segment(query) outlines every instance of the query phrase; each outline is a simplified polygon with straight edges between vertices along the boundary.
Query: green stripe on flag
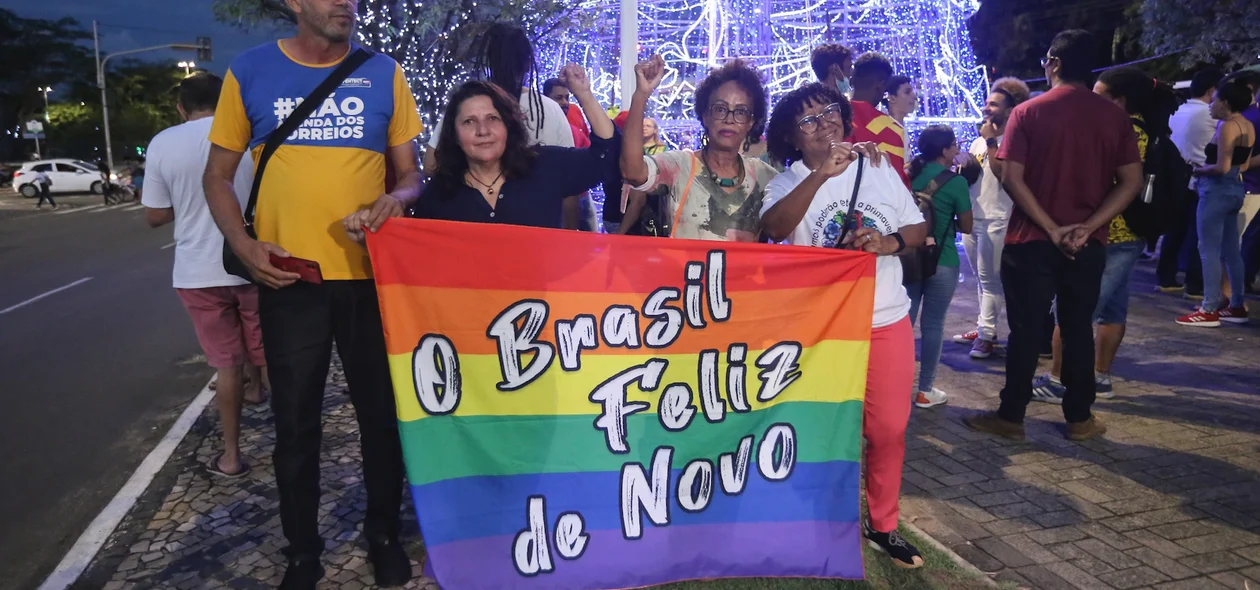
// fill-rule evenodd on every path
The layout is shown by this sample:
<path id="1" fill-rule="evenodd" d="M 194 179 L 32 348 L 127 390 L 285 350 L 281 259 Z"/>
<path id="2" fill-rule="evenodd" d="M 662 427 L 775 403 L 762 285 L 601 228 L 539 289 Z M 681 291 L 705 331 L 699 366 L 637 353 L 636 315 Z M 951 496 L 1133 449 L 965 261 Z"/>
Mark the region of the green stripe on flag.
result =
<path id="1" fill-rule="evenodd" d="M 737 452 L 741 437 L 754 435 L 751 462 L 756 463 L 758 446 L 766 430 L 775 423 L 789 423 L 795 431 L 796 462 L 859 461 L 862 404 L 859 400 L 840 403 L 790 402 L 747 413 L 727 412 L 720 423 L 709 423 L 698 406 L 689 427 L 675 433 L 665 430 L 656 413 L 637 413 L 626 418 L 628 453 L 616 454 L 607 449 L 604 432 L 593 427 L 596 415 L 470 416 L 450 416 L 399 423 L 409 481 L 415 486 L 467 476 L 495 476 L 540 473 L 619 471 L 624 463 L 637 462 L 650 466 L 652 454 L 658 446 L 672 446 L 675 450 L 672 462 L 676 469 L 692 459 L 705 458 L 717 463 L 719 454 Z"/>

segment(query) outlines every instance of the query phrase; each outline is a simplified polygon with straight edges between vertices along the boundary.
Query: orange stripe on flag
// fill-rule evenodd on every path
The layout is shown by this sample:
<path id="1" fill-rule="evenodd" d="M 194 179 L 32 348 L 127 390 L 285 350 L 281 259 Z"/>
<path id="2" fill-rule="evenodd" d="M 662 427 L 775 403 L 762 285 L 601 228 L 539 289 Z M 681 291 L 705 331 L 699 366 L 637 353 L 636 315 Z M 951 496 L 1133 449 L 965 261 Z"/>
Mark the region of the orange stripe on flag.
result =
<path id="1" fill-rule="evenodd" d="M 647 238 L 596 234 L 505 225 L 466 223 L 411 219 L 391 219 L 368 240 L 378 285 L 402 283 L 415 286 L 548 292 L 649 293 L 662 286 L 684 287 L 682 268 L 687 261 L 705 262 L 709 250 L 726 251 L 726 288 L 728 292 L 806 288 L 852 281 L 875 274 L 874 256 L 841 250 L 760 244 Z M 467 245 L 458 250 L 450 250 L 449 244 Z"/>
<path id="2" fill-rule="evenodd" d="M 496 341 L 485 334 L 489 325 L 503 311 L 519 301 L 527 299 L 546 300 L 549 314 L 540 339 L 555 344 L 555 321 L 572 319 L 579 314 L 594 315 L 597 334 L 601 331 L 603 311 L 612 305 L 627 305 L 639 312 L 639 339 L 642 344 L 644 334 L 653 319 L 642 315 L 645 295 L 609 293 L 563 293 L 519 292 L 417 287 L 395 284 L 378 287 L 380 299 L 390 302 L 383 315 L 388 354 L 411 353 L 425 333 L 442 333 L 452 340 L 460 354 L 496 354 Z M 863 309 L 868 316 L 874 293 L 874 278 L 865 278 L 855 282 L 822 287 L 730 293 L 732 318 L 725 322 L 713 322 L 706 309 L 706 328 L 694 329 L 684 324 L 679 339 L 668 348 L 671 354 L 692 353 L 715 348 L 725 351 L 731 342 L 743 342 L 753 349 L 763 349 L 782 341 L 797 341 L 807 348 L 823 340 L 859 341 L 869 339 L 870 323 L 836 320 L 846 314 L 860 317 Z M 600 347 L 584 354 L 648 354 L 649 348 L 631 349 L 605 346 L 601 337 Z M 844 304 L 833 308 L 816 305 L 817 301 L 834 301 L 844 297 Z M 668 304 L 682 311 L 682 302 L 674 301 Z"/>

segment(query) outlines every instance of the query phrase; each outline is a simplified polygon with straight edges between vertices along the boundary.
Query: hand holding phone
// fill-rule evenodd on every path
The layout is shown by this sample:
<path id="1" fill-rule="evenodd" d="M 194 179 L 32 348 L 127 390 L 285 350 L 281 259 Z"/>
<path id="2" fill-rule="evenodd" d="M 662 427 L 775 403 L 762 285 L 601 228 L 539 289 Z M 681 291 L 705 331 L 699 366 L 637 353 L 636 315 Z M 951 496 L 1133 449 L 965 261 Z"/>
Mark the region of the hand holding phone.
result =
<path id="1" fill-rule="evenodd" d="M 295 273 L 299 275 L 299 280 L 315 284 L 320 284 L 323 282 L 322 275 L 318 262 L 301 258 L 291 257 L 282 257 L 278 256 L 273 253 L 270 257 L 271 264 L 277 268 L 283 271 Z"/>

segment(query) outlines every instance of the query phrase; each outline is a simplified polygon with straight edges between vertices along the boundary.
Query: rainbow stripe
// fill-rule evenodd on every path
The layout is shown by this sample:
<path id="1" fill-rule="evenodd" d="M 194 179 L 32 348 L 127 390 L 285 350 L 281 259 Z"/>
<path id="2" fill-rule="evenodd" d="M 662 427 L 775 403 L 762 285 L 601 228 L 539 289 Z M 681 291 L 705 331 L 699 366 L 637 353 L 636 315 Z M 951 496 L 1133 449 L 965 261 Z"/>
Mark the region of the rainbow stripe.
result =
<path id="1" fill-rule="evenodd" d="M 603 236 L 523 227 L 393 219 L 368 241 L 381 303 L 407 472 L 432 570 L 443 588 L 631 588 L 685 579 L 756 576 L 863 577 L 858 519 L 859 449 L 874 286 L 874 257 L 825 249 Z M 595 318 L 595 347 L 580 350 L 580 368 L 565 367 L 560 352 L 541 376 L 519 389 L 504 391 L 499 342 L 487 331 L 499 314 L 524 299 L 545 302 L 547 315 L 536 341 L 557 344 L 557 322 L 588 314 Z M 721 255 L 730 317 L 722 319 L 706 297 L 701 329 L 686 324 L 668 346 L 647 347 L 646 299 L 663 286 L 684 291 L 687 262 L 713 263 Z M 658 383 L 625 387 L 626 404 L 646 404 L 624 419 L 624 452 L 615 452 L 599 421 L 606 407 L 591 394 L 620 372 L 664 360 Z M 421 401 L 418 383 L 456 368 L 445 360 L 434 363 L 441 371 L 417 373 L 418 345 L 433 334 L 447 338 L 457 358 L 459 402 L 450 413 L 430 412 Z M 640 520 L 639 538 L 627 538 L 627 465 L 640 466 L 648 482 L 665 448 L 670 453 L 665 525 L 654 523 L 651 510 L 631 503 Z M 605 311 L 616 304 L 639 311 L 639 348 L 609 346 L 603 331 Z M 784 348 L 799 349 L 796 378 L 771 400 L 759 401 L 757 393 L 774 367 L 768 360 Z M 685 428 L 667 428 L 661 393 L 676 382 L 688 385 L 694 414 Z M 737 410 L 727 375 L 734 343 L 746 344 L 746 409 Z M 706 414 L 703 355 L 716 354 L 715 381 L 724 410 L 721 419 Z M 740 472 L 741 441 L 748 438 L 747 470 L 741 486 L 723 480 Z M 710 483 L 689 485 L 693 463 L 711 470 Z M 530 498 L 539 498 L 536 526 L 530 529 Z M 685 296 L 670 303 L 685 313 Z M 696 497 L 708 498 L 697 510 Z"/>

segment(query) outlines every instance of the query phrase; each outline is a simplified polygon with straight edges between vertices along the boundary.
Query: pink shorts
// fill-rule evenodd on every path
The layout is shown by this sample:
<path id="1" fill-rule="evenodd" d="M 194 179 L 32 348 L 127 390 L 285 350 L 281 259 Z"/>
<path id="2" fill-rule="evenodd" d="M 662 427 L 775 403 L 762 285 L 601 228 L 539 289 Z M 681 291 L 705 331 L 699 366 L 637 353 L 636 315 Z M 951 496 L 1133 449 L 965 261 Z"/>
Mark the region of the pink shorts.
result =
<path id="1" fill-rule="evenodd" d="M 210 366 L 216 368 L 225 368 L 247 364 L 261 367 L 265 365 L 259 317 L 258 289 L 253 285 L 175 290 L 191 317 L 200 344 Z"/>

